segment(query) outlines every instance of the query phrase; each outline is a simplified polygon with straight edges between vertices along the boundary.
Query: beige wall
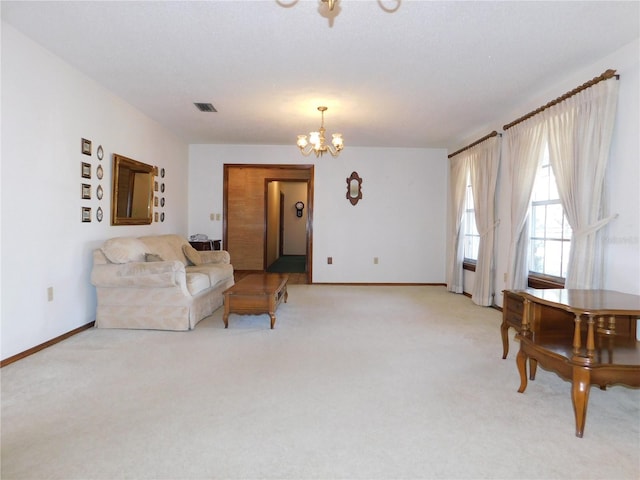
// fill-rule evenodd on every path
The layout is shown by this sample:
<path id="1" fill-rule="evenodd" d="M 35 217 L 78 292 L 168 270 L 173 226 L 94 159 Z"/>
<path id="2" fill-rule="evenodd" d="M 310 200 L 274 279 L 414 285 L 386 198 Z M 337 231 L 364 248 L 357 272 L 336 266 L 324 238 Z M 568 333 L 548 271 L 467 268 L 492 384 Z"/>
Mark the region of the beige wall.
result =
<path id="1" fill-rule="evenodd" d="M 280 189 L 284 194 L 284 236 L 283 255 L 305 255 L 307 244 L 307 223 L 308 213 L 307 186 L 306 182 L 281 182 Z M 302 217 L 297 217 L 296 213 L 295 204 L 298 201 L 302 201 L 305 205 Z"/>

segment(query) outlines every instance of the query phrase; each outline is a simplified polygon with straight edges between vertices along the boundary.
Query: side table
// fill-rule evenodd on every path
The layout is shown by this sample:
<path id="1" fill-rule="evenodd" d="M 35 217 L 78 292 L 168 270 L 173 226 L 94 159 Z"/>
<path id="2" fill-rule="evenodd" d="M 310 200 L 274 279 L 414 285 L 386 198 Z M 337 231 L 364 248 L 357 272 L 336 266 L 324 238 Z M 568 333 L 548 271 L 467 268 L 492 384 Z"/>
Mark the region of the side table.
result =
<path id="1" fill-rule="evenodd" d="M 205 241 L 189 241 L 189 242 L 193 248 L 200 251 L 221 250 L 221 240 L 207 240 Z"/>

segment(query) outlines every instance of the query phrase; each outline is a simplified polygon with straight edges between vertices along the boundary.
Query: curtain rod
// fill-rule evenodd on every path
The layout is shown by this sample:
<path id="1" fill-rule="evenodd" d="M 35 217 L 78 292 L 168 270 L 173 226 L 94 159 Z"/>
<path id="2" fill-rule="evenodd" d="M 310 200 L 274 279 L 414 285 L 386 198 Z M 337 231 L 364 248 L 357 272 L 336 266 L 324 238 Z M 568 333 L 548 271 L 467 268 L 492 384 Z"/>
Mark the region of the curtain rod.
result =
<path id="1" fill-rule="evenodd" d="M 503 126 L 503 129 L 506 130 L 540 113 L 546 109 L 551 107 L 602 81 L 607 80 L 614 77 L 619 80 L 619 75 L 616 74 L 616 70 L 608 69 L 601 75 L 568 92 L 543 106 L 536 109 L 508 124 Z"/>
<path id="2" fill-rule="evenodd" d="M 453 153 L 448 155 L 448 158 L 451 158 L 458 154 L 471 148 L 475 146 L 492 137 L 499 135 L 497 132 L 498 131 L 494 131 L 489 134 L 474 142 L 460 149 Z"/>

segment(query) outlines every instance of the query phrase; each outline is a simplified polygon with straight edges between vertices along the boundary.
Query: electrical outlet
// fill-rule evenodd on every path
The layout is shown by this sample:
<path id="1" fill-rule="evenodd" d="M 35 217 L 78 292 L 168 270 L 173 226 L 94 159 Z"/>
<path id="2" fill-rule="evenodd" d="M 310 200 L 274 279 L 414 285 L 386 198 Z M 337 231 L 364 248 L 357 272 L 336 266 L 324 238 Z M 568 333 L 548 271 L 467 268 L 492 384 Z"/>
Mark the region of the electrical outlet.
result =
<path id="1" fill-rule="evenodd" d="M 222 214 L 218 213 L 216 215 L 216 221 L 220 221 L 221 219 L 221 215 Z"/>
<path id="2" fill-rule="evenodd" d="M 506 271 L 503 275 L 503 281 L 506 282 L 507 280 L 507 275 Z"/>
<path id="3" fill-rule="evenodd" d="M 53 301 L 53 287 L 48 287 L 47 290 L 47 298 L 49 302 Z"/>
<path id="4" fill-rule="evenodd" d="M 332 257 L 327 257 L 327 264 L 331 265 L 333 261 Z"/>
<path id="5" fill-rule="evenodd" d="M 377 265 L 379 263 L 379 259 L 378 257 L 374 257 L 373 259 L 373 263 Z"/>
<path id="6" fill-rule="evenodd" d="M 215 214 L 213 213 L 210 214 L 210 219 L 211 221 L 215 221 Z"/>

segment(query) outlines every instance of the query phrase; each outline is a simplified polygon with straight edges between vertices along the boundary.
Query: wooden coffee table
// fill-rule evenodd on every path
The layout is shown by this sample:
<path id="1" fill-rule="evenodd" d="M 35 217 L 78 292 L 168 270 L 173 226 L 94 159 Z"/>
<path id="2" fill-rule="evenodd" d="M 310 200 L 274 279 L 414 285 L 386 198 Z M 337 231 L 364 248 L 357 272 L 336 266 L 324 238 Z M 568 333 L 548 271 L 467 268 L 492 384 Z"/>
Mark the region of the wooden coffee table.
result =
<path id="1" fill-rule="evenodd" d="M 228 328 L 228 318 L 230 313 L 243 314 L 260 314 L 267 313 L 270 317 L 271 329 L 274 328 L 276 319 L 275 312 L 277 307 L 282 301 L 287 302 L 288 295 L 287 288 L 288 274 L 264 273 L 262 274 L 250 274 L 243 278 L 234 285 L 223 292 L 224 298 L 224 310 L 223 319 L 225 328 Z"/>

